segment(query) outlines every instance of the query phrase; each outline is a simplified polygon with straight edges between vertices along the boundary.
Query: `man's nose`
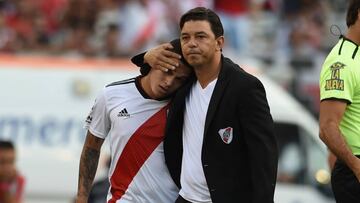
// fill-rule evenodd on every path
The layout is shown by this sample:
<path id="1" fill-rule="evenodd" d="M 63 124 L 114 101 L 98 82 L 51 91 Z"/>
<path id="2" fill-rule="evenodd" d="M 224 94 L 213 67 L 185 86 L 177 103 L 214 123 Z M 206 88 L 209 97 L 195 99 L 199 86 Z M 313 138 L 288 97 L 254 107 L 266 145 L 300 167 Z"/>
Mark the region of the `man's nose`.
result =
<path id="1" fill-rule="evenodd" d="M 192 47 L 196 47 L 197 45 L 196 41 L 194 37 L 191 37 L 189 41 L 189 46 Z"/>
<path id="2" fill-rule="evenodd" d="M 168 76 L 167 78 L 166 76 L 165 83 L 167 87 L 173 86 L 172 85 L 174 81 L 174 77 L 172 76 Z"/>

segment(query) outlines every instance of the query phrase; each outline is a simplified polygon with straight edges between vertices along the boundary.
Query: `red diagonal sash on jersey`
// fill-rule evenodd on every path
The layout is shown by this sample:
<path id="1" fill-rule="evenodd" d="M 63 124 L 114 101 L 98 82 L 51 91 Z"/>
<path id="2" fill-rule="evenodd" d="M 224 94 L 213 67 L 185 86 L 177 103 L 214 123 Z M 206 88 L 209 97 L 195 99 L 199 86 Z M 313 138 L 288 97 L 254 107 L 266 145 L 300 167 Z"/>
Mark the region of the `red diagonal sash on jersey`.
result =
<path id="1" fill-rule="evenodd" d="M 129 185 L 142 166 L 148 158 L 156 148 L 163 140 L 165 128 L 167 110 L 169 105 L 167 105 L 156 113 L 140 126 L 131 137 L 125 146 L 118 160 L 113 174 L 110 179 L 111 185 L 111 191 L 112 197 L 107 203 L 114 203 L 123 196 Z"/>

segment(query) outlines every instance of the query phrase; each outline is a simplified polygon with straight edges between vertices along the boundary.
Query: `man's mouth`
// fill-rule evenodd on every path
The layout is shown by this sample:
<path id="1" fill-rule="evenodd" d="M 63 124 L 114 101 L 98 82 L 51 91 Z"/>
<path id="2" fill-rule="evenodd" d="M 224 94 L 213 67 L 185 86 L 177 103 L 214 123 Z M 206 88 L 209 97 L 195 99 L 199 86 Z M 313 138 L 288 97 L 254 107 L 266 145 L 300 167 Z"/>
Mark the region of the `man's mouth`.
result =
<path id="1" fill-rule="evenodd" d="M 197 51 L 190 51 L 189 50 L 188 55 L 196 55 L 201 54 Z"/>
<path id="2" fill-rule="evenodd" d="M 161 90 L 163 93 L 167 93 L 168 89 L 161 86 L 159 86 Z"/>

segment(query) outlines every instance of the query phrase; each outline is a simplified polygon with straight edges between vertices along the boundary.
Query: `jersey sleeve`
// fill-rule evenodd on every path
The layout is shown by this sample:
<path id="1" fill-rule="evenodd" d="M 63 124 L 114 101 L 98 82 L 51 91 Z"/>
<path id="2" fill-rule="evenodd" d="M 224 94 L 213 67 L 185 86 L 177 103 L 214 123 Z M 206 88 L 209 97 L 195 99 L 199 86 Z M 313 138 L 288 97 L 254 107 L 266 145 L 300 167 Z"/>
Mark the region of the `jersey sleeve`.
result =
<path id="1" fill-rule="evenodd" d="M 97 97 L 92 108 L 91 108 L 90 112 L 87 117 L 85 123 L 84 128 L 88 129 L 92 134 L 100 138 L 105 139 L 110 129 L 110 120 L 109 113 L 107 109 L 106 99 L 105 94 L 105 90 L 103 90 Z"/>
<path id="2" fill-rule="evenodd" d="M 321 72 L 319 86 L 320 84 L 320 97 L 321 101 L 327 99 L 340 99 L 345 100 L 349 103 L 352 103 L 353 99 L 354 91 L 356 85 L 355 82 L 355 77 L 352 72 L 352 68 L 346 64 L 341 62 L 335 62 L 329 63 L 325 62 Z"/>

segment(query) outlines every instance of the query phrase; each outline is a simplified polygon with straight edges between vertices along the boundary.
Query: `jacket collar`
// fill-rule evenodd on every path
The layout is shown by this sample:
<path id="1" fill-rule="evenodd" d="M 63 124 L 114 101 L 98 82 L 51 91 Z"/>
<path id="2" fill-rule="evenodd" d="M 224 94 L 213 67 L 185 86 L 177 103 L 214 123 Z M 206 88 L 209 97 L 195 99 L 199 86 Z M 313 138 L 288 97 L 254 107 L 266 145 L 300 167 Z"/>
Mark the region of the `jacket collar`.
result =
<path id="1" fill-rule="evenodd" d="M 221 101 L 222 97 L 229 82 L 231 73 L 230 72 L 230 66 L 234 66 L 233 65 L 230 60 L 226 58 L 222 55 L 221 58 L 221 69 L 212 95 L 210 101 L 207 112 L 204 131 L 204 135 L 206 135 L 210 124 L 215 114 L 220 101 Z"/>

